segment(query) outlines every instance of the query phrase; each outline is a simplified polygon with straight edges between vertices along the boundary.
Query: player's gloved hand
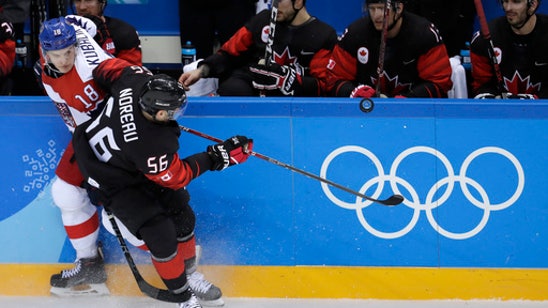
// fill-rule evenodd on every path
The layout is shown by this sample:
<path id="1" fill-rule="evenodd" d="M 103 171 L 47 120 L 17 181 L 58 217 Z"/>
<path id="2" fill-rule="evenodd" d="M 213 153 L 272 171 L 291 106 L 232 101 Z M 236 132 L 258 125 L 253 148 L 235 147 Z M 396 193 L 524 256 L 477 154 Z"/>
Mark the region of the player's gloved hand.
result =
<path id="1" fill-rule="evenodd" d="M 491 93 L 480 93 L 473 98 L 476 99 L 500 99 L 501 97 L 500 95 L 496 95 Z"/>
<path id="2" fill-rule="evenodd" d="M 302 84 L 303 69 L 298 65 L 293 64 L 287 65 L 280 65 L 276 63 L 271 63 L 267 65 L 259 63 L 260 64 L 252 65 L 248 68 L 253 76 L 253 87 L 260 90 L 272 90 L 279 89 L 282 94 L 287 95 L 294 95 L 296 90 L 300 88 Z"/>
<path id="3" fill-rule="evenodd" d="M 253 146 L 253 140 L 243 136 L 234 136 L 221 143 L 207 147 L 207 151 L 213 159 L 214 163 L 210 170 L 215 170 L 219 171 L 231 166 L 245 162 L 251 154 Z"/>
<path id="4" fill-rule="evenodd" d="M 96 25 L 97 30 L 95 35 L 93 35 L 95 40 L 103 49 L 111 54 L 115 54 L 116 50 L 112 37 L 108 28 L 106 24 L 102 18 L 97 16 L 91 15 L 84 15 L 88 18 Z"/>
<path id="5" fill-rule="evenodd" d="M 0 42 L 4 42 L 8 39 L 14 39 L 14 31 L 12 23 L 8 21 L 8 20 L 4 18 L 0 18 Z"/>
<path id="6" fill-rule="evenodd" d="M 373 88 L 367 85 L 359 85 L 351 92 L 350 97 L 353 98 L 368 98 L 375 97 L 376 95 L 376 90 Z"/>
<path id="7" fill-rule="evenodd" d="M 94 22 L 90 19 L 89 18 L 77 15 L 66 15 L 65 20 L 69 23 L 80 27 L 87 31 L 92 37 L 96 35 L 97 31 L 97 27 Z"/>

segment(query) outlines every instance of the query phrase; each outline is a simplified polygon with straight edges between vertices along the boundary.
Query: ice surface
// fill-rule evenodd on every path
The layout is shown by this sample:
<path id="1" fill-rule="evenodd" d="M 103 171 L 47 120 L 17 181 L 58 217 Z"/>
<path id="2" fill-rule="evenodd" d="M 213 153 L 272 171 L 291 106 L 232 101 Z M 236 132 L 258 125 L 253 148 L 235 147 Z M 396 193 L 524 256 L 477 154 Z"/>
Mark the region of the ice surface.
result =
<path id="1" fill-rule="evenodd" d="M 457 300 L 439 300 L 417 301 L 395 300 L 362 300 L 340 299 L 294 299 L 238 298 L 225 298 L 225 308 L 301 308 L 305 307 L 316 308 L 396 308 L 485 308 L 533 308 L 548 307 L 548 301 L 512 301 L 478 300 L 463 301 Z M 80 307 L 91 307 L 112 308 L 116 307 L 143 308 L 153 308 L 176 307 L 176 304 L 160 302 L 146 297 L 126 297 L 118 296 L 61 298 L 57 297 L 22 297 L 0 296 L 0 308 L 14 308 L 53 307 L 57 308 Z"/>

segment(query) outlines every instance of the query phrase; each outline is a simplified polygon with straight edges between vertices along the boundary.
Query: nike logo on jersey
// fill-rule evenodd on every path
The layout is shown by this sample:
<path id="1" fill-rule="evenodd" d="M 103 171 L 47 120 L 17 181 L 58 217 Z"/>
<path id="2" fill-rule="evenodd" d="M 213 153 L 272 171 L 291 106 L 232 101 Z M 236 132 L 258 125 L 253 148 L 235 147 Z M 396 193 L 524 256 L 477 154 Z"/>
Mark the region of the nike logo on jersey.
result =
<path id="1" fill-rule="evenodd" d="M 408 65 L 414 62 L 415 62 L 416 59 L 412 59 L 408 61 L 403 61 L 404 66 L 405 65 Z"/>
<path id="2" fill-rule="evenodd" d="M 535 66 L 544 66 L 548 65 L 548 62 L 539 62 L 535 61 Z"/>
<path id="3" fill-rule="evenodd" d="M 312 51 L 307 51 L 301 50 L 300 54 L 304 56 L 309 55 L 313 55 L 316 53 Z"/>

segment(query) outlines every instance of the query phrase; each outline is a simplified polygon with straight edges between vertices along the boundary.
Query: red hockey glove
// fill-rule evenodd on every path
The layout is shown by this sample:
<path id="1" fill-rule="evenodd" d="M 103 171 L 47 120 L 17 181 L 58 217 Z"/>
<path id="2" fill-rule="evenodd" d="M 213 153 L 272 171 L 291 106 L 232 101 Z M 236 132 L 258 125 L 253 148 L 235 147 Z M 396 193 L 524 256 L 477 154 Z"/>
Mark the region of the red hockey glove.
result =
<path id="1" fill-rule="evenodd" d="M 207 151 L 213 159 L 214 163 L 210 170 L 215 170 L 219 171 L 231 166 L 245 162 L 251 154 L 253 146 L 253 140 L 243 136 L 234 136 L 217 145 L 208 146 Z"/>
<path id="2" fill-rule="evenodd" d="M 300 66 L 293 64 L 283 66 L 276 63 L 271 63 L 270 65 L 258 64 L 250 66 L 249 70 L 253 76 L 253 87 L 260 90 L 272 90 L 279 89 L 282 94 L 287 95 L 294 95 L 296 90 L 302 85 L 302 80 L 303 70 Z"/>
<path id="3" fill-rule="evenodd" d="M 376 93 L 375 89 L 367 85 L 359 85 L 351 92 L 350 97 L 353 98 L 368 98 L 375 97 Z"/>
<path id="4" fill-rule="evenodd" d="M 7 20 L 4 18 L 0 18 L 0 43 L 1 43 L 5 42 L 8 38 L 13 40 L 14 36 L 14 31 L 12 23 Z"/>

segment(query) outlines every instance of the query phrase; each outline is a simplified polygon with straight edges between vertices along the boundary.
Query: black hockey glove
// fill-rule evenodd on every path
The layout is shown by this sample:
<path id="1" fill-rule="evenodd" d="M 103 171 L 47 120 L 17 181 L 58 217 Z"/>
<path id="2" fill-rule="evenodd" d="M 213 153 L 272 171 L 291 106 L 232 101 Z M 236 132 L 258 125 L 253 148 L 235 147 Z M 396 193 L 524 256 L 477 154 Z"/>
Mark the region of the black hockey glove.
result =
<path id="1" fill-rule="evenodd" d="M 207 147 L 207 151 L 213 159 L 214 163 L 210 170 L 214 171 L 215 170 L 219 171 L 231 166 L 245 162 L 251 154 L 253 146 L 253 140 L 243 136 L 234 136 L 221 143 Z"/>
<path id="2" fill-rule="evenodd" d="M 287 95 L 294 95 L 296 90 L 300 88 L 302 84 L 303 69 L 298 65 L 293 64 L 287 65 L 280 65 L 276 63 L 271 63 L 270 65 L 258 64 L 249 66 L 249 70 L 253 76 L 253 87 L 260 90 L 272 90 L 279 89 L 282 94 Z"/>
<path id="3" fill-rule="evenodd" d="M 10 22 L 2 16 L 1 18 L 0 16 L 0 43 L 4 42 L 8 39 L 14 39 L 14 31 L 12 23 Z"/>

